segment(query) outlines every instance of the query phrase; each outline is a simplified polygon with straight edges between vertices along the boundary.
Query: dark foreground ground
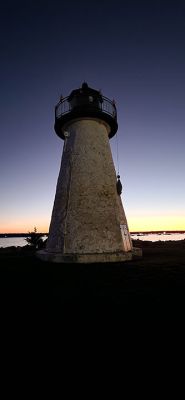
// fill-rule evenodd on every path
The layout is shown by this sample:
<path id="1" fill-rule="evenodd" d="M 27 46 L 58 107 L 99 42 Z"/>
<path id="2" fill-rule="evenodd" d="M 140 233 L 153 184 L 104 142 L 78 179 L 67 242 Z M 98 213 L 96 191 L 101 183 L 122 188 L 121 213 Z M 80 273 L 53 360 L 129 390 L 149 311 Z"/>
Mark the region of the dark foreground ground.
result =
<path id="1" fill-rule="evenodd" d="M 98 323 L 115 321 L 123 323 L 141 321 L 185 321 L 185 241 L 173 242 L 161 242 L 155 243 L 138 241 L 134 241 L 134 245 L 143 249 L 143 258 L 124 263 L 77 265 L 66 264 L 64 265 L 45 263 L 36 258 L 33 252 L 28 248 L 18 250 L 14 249 L 0 249 L 0 281 L 2 298 L 1 303 L 1 319 L 7 320 L 36 321 L 53 321 L 65 324 L 74 321 L 94 322 Z"/>

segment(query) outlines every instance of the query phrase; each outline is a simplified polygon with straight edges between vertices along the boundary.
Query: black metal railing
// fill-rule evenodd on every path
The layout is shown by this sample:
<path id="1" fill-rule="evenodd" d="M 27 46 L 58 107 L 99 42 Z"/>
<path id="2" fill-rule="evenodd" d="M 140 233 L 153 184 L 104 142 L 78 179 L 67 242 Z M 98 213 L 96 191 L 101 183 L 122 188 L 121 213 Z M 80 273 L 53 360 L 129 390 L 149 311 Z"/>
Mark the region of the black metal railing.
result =
<path id="1" fill-rule="evenodd" d="M 104 113 L 108 114 L 114 118 L 115 120 L 117 117 L 117 113 L 115 103 L 106 97 L 105 96 L 101 96 L 101 103 L 100 101 L 94 105 L 93 102 L 88 102 L 83 104 L 82 107 L 87 106 L 91 109 L 94 110 L 101 111 Z M 55 108 L 55 119 L 59 119 L 64 115 L 71 112 L 76 110 L 76 106 L 72 106 L 70 101 L 68 100 L 69 96 L 66 97 L 61 99 Z"/>

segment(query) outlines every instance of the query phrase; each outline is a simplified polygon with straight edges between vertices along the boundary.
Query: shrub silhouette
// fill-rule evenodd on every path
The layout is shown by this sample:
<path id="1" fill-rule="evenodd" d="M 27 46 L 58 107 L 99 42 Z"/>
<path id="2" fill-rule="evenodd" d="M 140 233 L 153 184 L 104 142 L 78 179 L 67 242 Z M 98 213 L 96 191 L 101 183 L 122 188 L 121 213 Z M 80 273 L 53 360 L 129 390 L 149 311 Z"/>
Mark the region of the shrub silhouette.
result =
<path id="1" fill-rule="evenodd" d="M 45 241 L 42 239 L 43 235 L 42 233 L 37 233 L 37 229 L 38 228 L 34 227 L 34 231 L 33 232 L 29 232 L 29 236 L 26 238 L 25 239 L 28 244 L 29 245 L 36 249 L 40 249 L 40 248 L 44 247 L 44 245 L 46 241 Z"/>

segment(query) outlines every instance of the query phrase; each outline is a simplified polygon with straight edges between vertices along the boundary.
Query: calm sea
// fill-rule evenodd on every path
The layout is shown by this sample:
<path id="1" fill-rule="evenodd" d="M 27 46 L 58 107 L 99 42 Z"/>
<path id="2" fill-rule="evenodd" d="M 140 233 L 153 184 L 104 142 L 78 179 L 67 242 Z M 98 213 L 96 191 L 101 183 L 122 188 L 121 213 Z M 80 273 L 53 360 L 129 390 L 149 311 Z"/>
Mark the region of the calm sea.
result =
<path id="1" fill-rule="evenodd" d="M 14 246 L 18 247 L 19 246 L 21 247 L 27 245 L 27 243 L 25 239 L 27 238 L 23 237 L 7 237 L 5 238 L 0 238 L 0 247 L 4 247 L 3 248 L 7 247 Z M 44 241 L 47 237 L 48 236 L 43 236 Z"/>
<path id="2" fill-rule="evenodd" d="M 143 234 L 139 233 L 137 234 L 131 234 L 131 238 L 134 239 L 145 240 L 154 242 L 157 241 L 166 241 L 171 240 L 175 241 L 180 240 L 184 240 L 185 238 L 185 233 L 174 233 L 150 234 Z M 12 237 L 10 238 L 0 238 L 0 247 L 2 247 L 19 246 L 21 247 L 26 245 L 27 243 L 24 237 Z M 47 236 L 44 236 L 43 239 L 47 239 Z"/>
<path id="3" fill-rule="evenodd" d="M 170 240 L 175 241 L 184 240 L 185 238 L 185 233 L 169 233 L 163 232 L 165 233 L 161 233 L 157 234 L 156 233 L 142 234 L 141 233 L 135 234 L 131 234 L 132 239 L 137 239 L 145 241 L 153 241 L 151 242 L 160 241 L 168 241 Z"/>

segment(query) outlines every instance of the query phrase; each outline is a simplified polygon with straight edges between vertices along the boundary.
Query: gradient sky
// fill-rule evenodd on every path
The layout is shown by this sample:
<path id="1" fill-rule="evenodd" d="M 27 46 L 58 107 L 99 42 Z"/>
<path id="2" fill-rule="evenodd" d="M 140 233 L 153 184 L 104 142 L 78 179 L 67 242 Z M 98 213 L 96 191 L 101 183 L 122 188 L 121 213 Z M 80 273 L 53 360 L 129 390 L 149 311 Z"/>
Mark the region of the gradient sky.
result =
<path id="1" fill-rule="evenodd" d="M 0 137 L 0 232 L 29 232 L 36 226 L 39 231 L 48 231 L 59 170 L 63 143 L 54 132 L 54 107 L 60 95 L 67 96 L 74 89 L 80 87 L 84 79 L 93 88 L 100 89 L 105 96 L 116 100 L 118 115 L 118 138 L 120 174 L 123 186 L 122 199 L 131 231 L 154 230 L 185 230 L 185 186 L 184 182 L 185 162 L 185 1 L 103 1 L 46 1 L 13 1 L 5 0 L 0 7 L 1 52 L 0 73 L 1 78 Z M 117 170 L 116 137 L 111 140 L 114 162 Z"/>

